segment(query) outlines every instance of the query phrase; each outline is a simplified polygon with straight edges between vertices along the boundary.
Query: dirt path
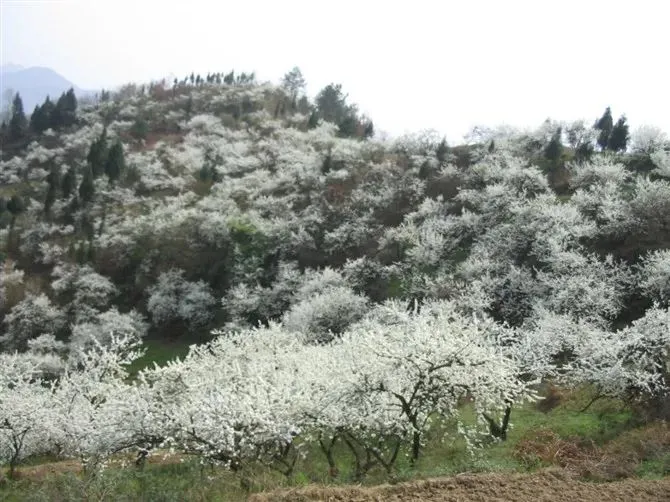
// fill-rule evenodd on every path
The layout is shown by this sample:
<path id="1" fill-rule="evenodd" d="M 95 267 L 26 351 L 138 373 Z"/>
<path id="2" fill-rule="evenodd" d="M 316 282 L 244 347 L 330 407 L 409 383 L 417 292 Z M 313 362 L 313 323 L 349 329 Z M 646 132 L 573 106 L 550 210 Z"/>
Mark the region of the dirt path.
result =
<path id="1" fill-rule="evenodd" d="M 549 471 L 541 473 L 528 475 L 512 474 L 475 474 L 373 487 L 315 487 L 278 491 L 254 495 L 249 500 L 255 502 L 295 502 L 312 501 L 335 502 L 397 502 L 401 501 L 422 502 L 549 502 L 588 502 L 592 501 L 613 502 L 670 502 L 670 478 L 659 480 L 630 479 L 607 483 L 592 483 L 574 480 L 560 471 Z"/>

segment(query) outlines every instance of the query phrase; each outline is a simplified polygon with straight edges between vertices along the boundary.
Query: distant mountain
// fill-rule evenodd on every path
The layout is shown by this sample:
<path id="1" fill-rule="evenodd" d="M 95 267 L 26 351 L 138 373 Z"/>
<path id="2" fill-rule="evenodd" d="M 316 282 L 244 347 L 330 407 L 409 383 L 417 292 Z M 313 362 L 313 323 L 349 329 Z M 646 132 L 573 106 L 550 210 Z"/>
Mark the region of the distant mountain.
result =
<path id="1" fill-rule="evenodd" d="M 78 98 L 93 93 L 79 88 L 73 83 L 52 69 L 44 67 L 31 67 L 27 68 L 13 64 L 8 64 L 0 67 L 0 94 L 3 100 L 2 106 L 5 106 L 5 91 L 11 89 L 14 93 L 18 92 L 22 99 L 25 112 L 29 115 L 37 104 L 41 104 L 48 94 L 53 101 L 57 100 L 62 93 L 73 87 Z"/>
<path id="2" fill-rule="evenodd" d="M 24 67 L 20 65 L 12 64 L 10 64 L 12 63 L 0 66 L 0 74 L 2 74 L 14 72 L 21 70 L 22 70 L 26 67 Z"/>

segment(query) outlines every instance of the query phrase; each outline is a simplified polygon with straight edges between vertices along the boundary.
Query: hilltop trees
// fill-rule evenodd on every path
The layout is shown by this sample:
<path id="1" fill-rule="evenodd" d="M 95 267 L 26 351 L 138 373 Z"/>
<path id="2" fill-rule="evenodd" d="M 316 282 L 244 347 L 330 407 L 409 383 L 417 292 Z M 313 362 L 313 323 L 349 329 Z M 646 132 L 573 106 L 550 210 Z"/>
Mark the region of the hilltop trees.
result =
<path id="1" fill-rule="evenodd" d="M 49 97 L 48 95 L 45 101 L 42 105 L 36 105 L 30 119 L 31 130 L 36 134 L 41 134 L 54 125 L 52 118 L 56 107 Z"/>
<path id="2" fill-rule="evenodd" d="M 288 91 L 290 99 L 294 104 L 294 108 L 300 94 L 304 92 L 306 86 L 306 82 L 299 67 L 295 67 L 283 76 L 282 82 L 282 86 Z"/>
<path id="3" fill-rule="evenodd" d="M 613 127 L 608 141 L 607 148 L 614 152 L 626 151 L 630 136 L 629 135 L 629 127 L 626 121 L 626 116 L 621 116 Z"/>
<path id="4" fill-rule="evenodd" d="M 607 107 L 602 117 L 595 122 L 594 128 L 600 132 L 597 139 L 597 143 L 601 150 L 605 150 L 608 146 L 609 138 L 613 128 L 613 120 L 610 107 Z"/>
<path id="5" fill-rule="evenodd" d="M 362 120 L 358 115 L 358 111 L 356 106 L 347 103 L 347 96 L 343 93 L 341 84 L 329 84 L 320 91 L 315 100 L 316 108 L 316 113 L 315 118 L 334 123 L 338 126 L 339 134 L 343 137 L 371 137 L 374 131 L 371 121 Z M 310 124 L 314 120 L 310 117 Z"/>
<path id="6" fill-rule="evenodd" d="M 602 117 L 596 121 L 594 128 L 598 131 L 597 143 L 601 151 L 608 150 L 614 152 L 626 151 L 629 138 L 629 128 L 626 122 L 626 117 L 622 116 L 614 123 L 610 107 L 607 107 Z"/>

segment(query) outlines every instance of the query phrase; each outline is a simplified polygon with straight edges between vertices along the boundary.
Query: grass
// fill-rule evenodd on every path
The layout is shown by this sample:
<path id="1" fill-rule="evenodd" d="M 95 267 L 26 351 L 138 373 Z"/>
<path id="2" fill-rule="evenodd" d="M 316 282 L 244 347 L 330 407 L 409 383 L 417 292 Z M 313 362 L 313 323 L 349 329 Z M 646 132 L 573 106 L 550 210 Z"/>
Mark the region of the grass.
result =
<path id="1" fill-rule="evenodd" d="M 129 374 L 135 375 L 142 369 L 153 366 L 154 362 L 159 365 L 163 365 L 169 361 L 173 360 L 178 357 L 183 358 L 188 352 L 189 348 L 195 341 L 185 338 L 177 338 L 170 340 L 162 339 L 158 340 L 148 339 L 143 340 L 144 355 L 134 361 L 128 368 Z"/>

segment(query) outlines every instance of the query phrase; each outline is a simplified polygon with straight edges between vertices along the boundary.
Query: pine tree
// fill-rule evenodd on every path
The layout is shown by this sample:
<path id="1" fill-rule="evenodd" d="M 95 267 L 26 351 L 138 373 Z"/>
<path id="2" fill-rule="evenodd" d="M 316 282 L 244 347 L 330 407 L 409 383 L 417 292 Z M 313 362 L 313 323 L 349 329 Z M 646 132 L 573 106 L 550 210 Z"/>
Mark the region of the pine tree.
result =
<path id="1" fill-rule="evenodd" d="M 92 143 L 87 156 L 87 161 L 92 171 L 93 178 L 96 178 L 102 174 L 105 170 L 105 164 L 107 156 L 107 132 L 105 127 L 101 135 L 101 136 Z"/>
<path id="2" fill-rule="evenodd" d="M 79 187 L 79 195 L 82 201 L 86 203 L 92 201 L 95 194 L 95 190 L 93 173 L 90 165 L 87 165 L 85 169 L 82 181 Z"/>
<path id="3" fill-rule="evenodd" d="M 146 139 L 146 137 L 149 131 L 149 127 L 147 121 L 142 118 L 143 117 L 138 117 L 133 124 L 130 129 L 130 135 L 137 140 L 142 140 Z"/>
<path id="4" fill-rule="evenodd" d="M 597 139 L 597 143 L 602 150 L 606 149 L 608 144 L 609 138 L 613 128 L 613 120 L 610 107 L 607 107 L 602 117 L 598 120 L 596 122 L 594 126 L 595 129 L 600 131 L 599 135 Z"/>
<path id="5" fill-rule="evenodd" d="M 297 66 L 285 74 L 282 80 L 282 86 L 287 92 L 292 101 L 295 101 L 299 95 L 303 92 L 306 86 L 306 82 L 300 69 Z"/>
<path id="6" fill-rule="evenodd" d="M 28 127 L 28 121 L 25 114 L 22 100 L 18 92 L 14 98 L 12 106 L 12 112 L 8 127 L 10 140 L 16 141 L 24 138 L 26 135 Z"/>
<path id="7" fill-rule="evenodd" d="M 449 149 L 447 144 L 446 139 L 442 139 L 436 150 L 436 157 L 439 163 L 442 164 L 446 161 L 447 156 Z"/>
<path id="8" fill-rule="evenodd" d="M 620 117 L 613 127 L 608 140 L 607 148 L 611 151 L 617 152 L 626 150 L 629 138 L 629 127 L 625 115 Z"/>
<path id="9" fill-rule="evenodd" d="M 191 115 L 193 111 L 193 100 L 192 96 L 189 96 L 189 97 L 186 104 L 185 111 L 188 118 L 190 118 Z"/>
<path id="10" fill-rule="evenodd" d="M 368 139 L 373 137 L 374 135 L 374 125 L 372 121 L 368 121 L 365 125 L 364 132 L 364 138 Z"/>
<path id="11" fill-rule="evenodd" d="M 52 116 L 54 112 L 55 106 L 48 96 L 41 106 L 37 105 L 30 119 L 30 128 L 37 134 L 41 134 L 51 126 Z"/>
<path id="12" fill-rule="evenodd" d="M 44 207 L 44 213 L 48 215 L 51 211 L 51 209 L 57 197 L 56 185 L 49 183 L 46 194 L 45 198 Z"/>
<path id="13" fill-rule="evenodd" d="M 308 128 L 311 129 L 316 128 L 318 125 L 319 117 L 317 111 L 313 111 L 310 115 L 308 122 Z"/>
<path id="14" fill-rule="evenodd" d="M 563 152 L 563 145 L 561 140 L 562 134 L 562 129 L 563 128 L 559 127 L 552 136 L 551 139 L 545 148 L 544 153 L 545 158 L 551 161 L 557 161 L 561 156 Z"/>
<path id="15" fill-rule="evenodd" d="M 122 144 L 118 140 L 110 149 L 106 161 L 104 170 L 109 179 L 112 183 L 119 179 L 120 175 L 125 169 L 125 164 L 123 148 Z"/>
<path id="16" fill-rule="evenodd" d="M 67 92 L 62 94 L 59 98 L 55 106 L 52 116 L 51 124 L 54 129 L 58 129 L 62 127 L 68 127 L 74 125 L 76 122 L 76 116 L 77 102 L 76 97 L 72 88 L 70 88 Z"/>
<path id="17" fill-rule="evenodd" d="M 44 206 L 44 210 L 45 214 L 49 214 L 52 206 L 55 201 L 57 197 L 57 189 L 60 183 L 60 172 L 58 166 L 54 166 L 46 177 L 46 180 L 48 184 L 47 192 L 45 198 Z"/>
<path id="18" fill-rule="evenodd" d="M 68 199 L 73 192 L 76 186 L 76 177 L 75 173 L 74 168 L 70 167 L 66 172 L 62 179 L 61 184 L 61 191 L 63 199 Z"/>
<path id="19" fill-rule="evenodd" d="M 14 194 L 7 203 L 7 211 L 12 215 L 10 223 L 10 229 L 13 229 L 15 224 L 16 219 L 25 209 L 25 204 L 22 198 L 18 195 Z"/>

